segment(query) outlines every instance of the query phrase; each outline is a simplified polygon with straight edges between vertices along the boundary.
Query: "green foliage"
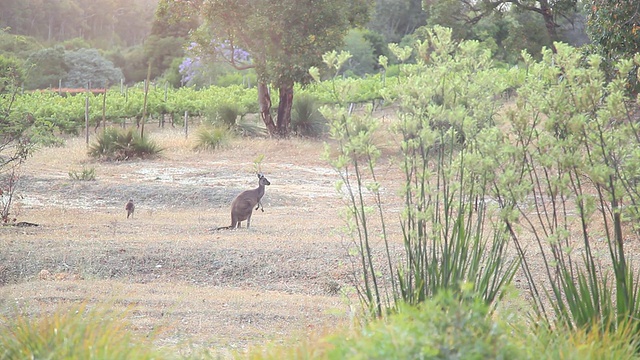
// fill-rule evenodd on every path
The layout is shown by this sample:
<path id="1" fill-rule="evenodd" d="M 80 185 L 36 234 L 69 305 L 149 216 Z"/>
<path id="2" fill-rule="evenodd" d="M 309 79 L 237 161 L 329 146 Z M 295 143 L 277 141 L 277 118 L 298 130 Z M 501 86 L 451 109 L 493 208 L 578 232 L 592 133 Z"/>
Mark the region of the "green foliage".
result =
<path id="1" fill-rule="evenodd" d="M 351 29 L 345 38 L 345 43 L 344 50 L 350 53 L 352 56 L 350 60 L 343 68 L 344 73 L 348 76 L 364 76 L 362 75 L 373 73 L 376 60 L 374 57 L 374 50 L 373 46 L 365 37 L 365 32 L 357 29 Z"/>
<path id="2" fill-rule="evenodd" d="M 32 53 L 42 48 L 34 38 L 27 36 L 17 35 L 11 34 L 0 28 L 0 54 L 8 55 L 17 57 L 21 59 L 25 59 Z"/>
<path id="3" fill-rule="evenodd" d="M 196 133 L 196 143 L 193 149 L 200 150 L 213 150 L 218 149 L 224 146 L 229 140 L 232 136 L 232 132 L 230 131 L 228 127 L 219 126 L 215 126 L 211 127 L 201 126 Z"/>
<path id="4" fill-rule="evenodd" d="M 631 322 L 624 322 L 615 327 L 603 326 L 604 331 L 591 331 L 598 325 L 575 329 L 569 329 L 562 327 L 551 329 L 544 327 L 518 327 L 518 338 L 520 338 L 522 351 L 521 358 L 526 359 L 599 359 L 603 360 L 636 359 L 640 358 L 637 352 L 639 341 L 637 332 Z"/>
<path id="5" fill-rule="evenodd" d="M 615 62 L 624 58 L 630 58 L 640 52 L 640 15 L 637 2 L 630 0 L 621 1 L 613 0 L 593 0 L 589 9 L 587 27 L 587 31 L 590 37 L 595 44 L 595 51 L 605 57 L 604 65 L 610 79 L 616 75 Z M 640 89 L 636 66 L 628 75 L 629 88 L 637 93 Z"/>
<path id="6" fill-rule="evenodd" d="M 162 150 L 156 143 L 146 137 L 142 138 L 133 128 L 128 130 L 113 128 L 108 128 L 99 134 L 96 140 L 89 148 L 88 153 L 91 157 L 109 160 L 114 160 L 118 161 L 129 160 L 135 158 L 143 158 L 158 155 Z"/>
<path id="7" fill-rule="evenodd" d="M 106 59 L 95 49 L 82 48 L 77 50 L 66 50 L 61 46 L 44 49 L 34 53 L 27 60 L 28 69 L 25 87 L 29 89 L 39 89 L 58 86 L 62 79 L 62 87 L 79 88 L 86 88 L 90 82 L 92 88 L 104 87 L 108 84 L 119 84 L 124 75 L 120 69 L 114 67 L 113 63 Z"/>
<path id="8" fill-rule="evenodd" d="M 444 292 L 417 306 L 399 306 L 396 314 L 390 315 L 387 319 L 369 324 L 355 336 L 336 336 L 329 340 L 336 348 L 327 352 L 326 359 L 502 359 L 510 359 L 521 358 L 521 351 L 510 339 L 508 327 L 494 322 L 490 319 L 487 305 L 480 299 L 472 298 L 462 300 L 448 292 Z"/>
<path id="9" fill-rule="evenodd" d="M 518 90 L 517 108 L 505 114 L 505 121 L 513 137 L 507 138 L 494 131 L 480 144 L 484 166 L 496 175 L 491 178 L 491 196 L 501 204 L 501 214 L 524 261 L 527 256 L 516 228 L 523 229 L 534 237 L 540 249 L 549 287 L 545 287 L 533 279 L 532 270 L 525 261 L 523 268 L 531 286 L 538 315 L 548 321 L 557 321 L 567 328 L 596 326 L 593 331 L 611 331 L 630 318 L 638 328 L 640 315 L 640 279 L 631 266 L 627 258 L 621 213 L 621 198 L 634 209 L 640 200 L 636 171 L 640 160 L 637 154 L 636 141 L 640 137 L 625 89 L 626 75 L 634 64 L 626 59 L 616 64 L 618 76 L 608 83 L 601 67 L 603 59 L 595 54 L 585 60 L 582 53 L 566 45 L 556 43 L 557 53 L 546 50 L 540 63 L 525 55 L 525 80 Z M 639 213 L 631 211 L 629 221 L 638 222 Z M 603 247 L 606 256 L 598 255 Z"/>
<path id="10" fill-rule="evenodd" d="M 297 96 L 294 100 L 292 112 L 292 131 L 298 135 L 312 137 L 318 137 L 327 132 L 327 121 L 323 115 L 319 112 L 317 102 L 312 96 L 303 93 Z"/>
<path id="11" fill-rule="evenodd" d="M 120 46 L 126 47 L 137 44 L 148 35 L 155 9 L 147 0 L 134 0 L 130 1 L 114 0 L 96 0 L 88 2 L 80 0 L 72 0 L 48 3 L 44 7 L 41 0 L 2 0 L 2 17 L 0 21 L 0 29 L 9 28 L 12 33 L 30 36 L 41 42 L 54 43 L 76 38 L 83 38 L 88 40 L 93 47 L 102 48 Z"/>
<path id="12" fill-rule="evenodd" d="M 0 55 L 0 94 L 13 90 L 20 86 L 24 80 L 25 72 L 21 61 L 16 58 Z"/>
<path id="13" fill-rule="evenodd" d="M 493 119 L 499 109 L 493 98 L 505 89 L 496 80 L 497 72 L 492 67 L 489 51 L 477 42 L 468 41 L 457 44 L 452 39 L 450 30 L 438 27 L 427 32 L 425 41 L 416 42 L 419 59 L 429 58 L 429 62 L 403 66 L 404 77 L 379 91 L 387 100 L 398 104 L 400 108 L 397 131 L 400 136 L 401 168 L 405 176 L 402 186 L 404 206 L 401 222 L 405 253 L 401 264 L 389 251 L 384 211 L 380 191 L 382 185 L 376 175 L 376 165 L 382 151 L 374 141 L 379 122 L 367 114 L 356 115 L 349 111 L 343 99 L 337 109 L 323 108 L 323 113 L 330 121 L 330 134 L 337 144 L 327 154 L 338 150 L 337 156 L 327 156 L 341 177 L 340 189 L 348 199 L 348 231 L 354 238 L 362 280 L 357 289 L 361 299 L 372 314 L 381 315 L 384 307 L 392 307 L 399 302 L 418 304 L 444 290 L 460 293 L 466 286 L 481 296 L 488 305 L 500 297 L 502 287 L 510 282 L 518 264 L 507 256 L 508 237 L 503 228 L 491 222 L 491 212 L 477 199 L 485 199 L 483 180 L 489 174 L 475 171 L 472 167 L 479 155 L 474 151 L 477 133 L 494 126 Z M 379 233 L 385 244 L 386 257 L 380 265 L 371 248 L 374 233 Z M 325 55 L 325 62 L 336 74 L 349 57 L 334 53 Z M 392 276 L 389 284 L 382 283 L 377 269 L 383 265 Z M 401 60 L 406 60 L 411 52 L 392 46 Z M 342 87 L 334 83 L 335 99 L 342 99 Z M 371 230 L 372 217 L 382 225 L 382 229 Z M 319 70 L 311 69 L 312 76 L 318 78 Z M 389 291 L 391 296 L 383 297 Z"/>
<path id="14" fill-rule="evenodd" d="M 236 126 L 238 118 L 241 116 L 241 111 L 238 105 L 230 103 L 222 103 L 217 106 L 212 112 L 208 120 L 212 123 L 221 125 L 230 128 Z"/>
<path id="15" fill-rule="evenodd" d="M 61 46 L 43 49 L 31 54 L 27 60 L 28 71 L 25 83 L 25 88 L 30 89 L 34 89 L 52 87 L 57 87 L 61 79 L 65 77 L 69 69 L 65 59 L 65 49 Z"/>
<path id="16" fill-rule="evenodd" d="M 399 42 L 405 35 L 410 34 L 417 28 L 424 25 L 428 15 L 423 6 L 423 0 L 411 0 L 407 1 L 395 0 L 377 0 L 375 3 L 375 9 L 371 16 L 371 20 L 366 26 L 371 30 L 383 36 L 385 42 Z"/>
<path id="17" fill-rule="evenodd" d="M 141 359 L 160 359 L 164 358 L 158 353 L 149 349 L 149 344 L 143 339 L 135 338 L 131 336 L 123 315 L 107 310 L 88 310 L 84 305 L 66 309 L 61 308 L 52 315 L 35 317 L 19 314 L 12 318 L 7 318 L 0 320 L 0 353 L 3 359 Z"/>
<path id="18" fill-rule="evenodd" d="M 81 171 L 73 170 L 69 171 L 69 176 L 71 180 L 82 181 L 95 181 L 96 178 L 95 169 L 94 167 L 88 168 L 83 167 Z"/>
<path id="19" fill-rule="evenodd" d="M 587 30 L 591 38 L 600 48 L 605 57 L 614 61 L 624 57 L 628 58 L 640 52 L 640 15 L 638 12 L 638 5 L 635 1 L 629 0 L 620 1 L 618 0 L 596 0 L 591 2 L 589 9 L 588 22 Z"/>
<path id="20" fill-rule="evenodd" d="M 156 35 L 150 35 L 145 41 L 143 46 L 144 50 L 145 63 L 151 64 L 151 78 L 153 79 L 157 78 L 166 72 L 171 66 L 174 60 L 181 59 L 184 55 L 184 45 L 187 40 L 183 37 L 170 36 L 164 37 L 160 37 Z"/>

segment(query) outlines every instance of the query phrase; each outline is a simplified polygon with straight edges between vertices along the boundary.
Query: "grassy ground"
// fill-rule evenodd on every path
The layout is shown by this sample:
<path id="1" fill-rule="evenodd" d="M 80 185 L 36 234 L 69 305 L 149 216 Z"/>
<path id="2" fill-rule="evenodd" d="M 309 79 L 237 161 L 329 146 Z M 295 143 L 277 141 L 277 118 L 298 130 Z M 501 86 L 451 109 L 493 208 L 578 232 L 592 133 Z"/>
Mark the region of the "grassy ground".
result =
<path id="1" fill-rule="evenodd" d="M 17 309 L 31 313 L 51 311 L 61 304 L 85 302 L 90 306 L 102 304 L 128 309 L 135 332 L 155 335 L 159 346 L 193 346 L 224 352 L 322 330 L 350 320 L 354 308 L 351 284 L 352 265 L 348 254 L 351 243 L 343 234 L 339 210 L 343 203 L 333 186 L 338 176 L 321 158 L 323 142 L 308 140 L 238 139 L 221 151 L 196 153 L 178 130 L 155 131 L 152 137 L 166 148 L 160 158 L 119 163 L 96 162 L 88 159 L 83 139 L 69 139 L 65 147 L 44 149 L 28 160 L 20 174 L 19 198 L 13 209 L 18 221 L 37 223 L 37 227 L 0 227 L 0 308 L 6 316 Z M 229 204 L 237 192 L 257 186 L 254 161 L 264 153 L 261 170 L 271 182 L 263 199 L 265 212 L 254 212 L 252 228 L 233 231 L 212 231 L 230 223 Z M 74 181 L 69 178 L 69 171 L 80 171 L 83 167 L 96 169 L 96 181 Z M 130 197 L 136 204 L 135 218 L 127 220 L 124 205 Z"/>

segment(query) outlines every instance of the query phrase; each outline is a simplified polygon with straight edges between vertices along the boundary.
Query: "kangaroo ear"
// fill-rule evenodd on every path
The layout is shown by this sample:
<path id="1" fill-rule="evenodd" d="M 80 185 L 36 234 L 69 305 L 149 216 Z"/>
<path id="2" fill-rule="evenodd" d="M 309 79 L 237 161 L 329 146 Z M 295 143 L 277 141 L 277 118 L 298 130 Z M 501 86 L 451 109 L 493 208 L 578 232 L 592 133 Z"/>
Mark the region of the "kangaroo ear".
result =
<path id="1" fill-rule="evenodd" d="M 260 173 L 257 173 L 258 178 L 260 179 L 264 177 L 264 175 Z"/>

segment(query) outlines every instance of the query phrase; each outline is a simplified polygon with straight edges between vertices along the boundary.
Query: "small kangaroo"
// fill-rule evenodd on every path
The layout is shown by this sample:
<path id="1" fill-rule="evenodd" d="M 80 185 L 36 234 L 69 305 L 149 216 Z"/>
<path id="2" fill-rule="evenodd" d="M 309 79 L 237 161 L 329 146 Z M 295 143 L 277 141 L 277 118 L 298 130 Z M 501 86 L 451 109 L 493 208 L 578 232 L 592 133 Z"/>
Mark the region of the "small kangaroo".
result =
<path id="1" fill-rule="evenodd" d="M 127 203 L 125 207 L 125 209 L 127 212 L 127 218 L 129 218 L 131 216 L 133 219 L 134 210 L 135 212 L 135 207 L 132 199 L 130 199 Z"/>
<path id="2" fill-rule="evenodd" d="M 250 221 L 255 205 L 255 210 L 261 209 L 264 213 L 264 209 L 261 200 L 265 192 L 265 186 L 271 184 L 263 174 L 257 174 L 259 180 L 259 184 L 258 188 L 244 191 L 237 196 L 233 201 L 231 205 L 231 225 L 229 226 L 216 228 L 216 230 L 241 228 L 241 222 L 245 220 L 247 221 L 247 229 L 250 229 Z"/>

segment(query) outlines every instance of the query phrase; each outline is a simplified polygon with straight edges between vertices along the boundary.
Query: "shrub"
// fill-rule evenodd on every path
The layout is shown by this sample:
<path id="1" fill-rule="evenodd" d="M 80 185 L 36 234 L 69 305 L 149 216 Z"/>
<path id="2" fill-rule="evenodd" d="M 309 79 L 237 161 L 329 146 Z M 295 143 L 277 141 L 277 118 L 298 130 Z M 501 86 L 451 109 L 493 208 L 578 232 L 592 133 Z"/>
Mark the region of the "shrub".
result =
<path id="1" fill-rule="evenodd" d="M 95 168 L 88 168 L 88 169 L 83 167 L 81 171 L 79 171 L 73 170 L 69 171 L 69 176 L 72 180 L 85 181 L 94 181 L 95 179 Z"/>
<path id="2" fill-rule="evenodd" d="M 196 144 L 194 148 L 197 150 L 214 150 L 220 148 L 226 144 L 229 140 L 232 135 L 230 131 L 224 127 L 217 126 L 213 127 L 201 127 L 197 130 L 196 135 Z"/>
<path id="3" fill-rule="evenodd" d="M 313 137 L 318 137 L 325 133 L 327 129 L 327 119 L 319 112 L 316 99 L 307 94 L 302 94 L 294 98 L 293 108 L 291 122 L 291 127 L 293 132 L 299 135 Z"/>
<path id="4" fill-rule="evenodd" d="M 145 137 L 141 137 L 134 129 L 125 130 L 114 128 L 107 128 L 97 138 L 96 142 L 89 147 L 89 156 L 96 158 L 101 158 L 109 160 L 126 160 L 134 158 L 142 158 L 159 154 L 162 150 L 156 143 Z"/>
<path id="5" fill-rule="evenodd" d="M 212 124 L 217 124 L 226 126 L 230 128 L 235 127 L 237 120 L 241 115 L 241 111 L 239 107 L 235 104 L 222 104 L 215 108 L 210 115 L 209 120 Z"/>
<path id="6" fill-rule="evenodd" d="M 489 308 L 482 299 L 471 296 L 463 298 L 445 291 L 417 306 L 401 305 L 396 313 L 369 323 L 362 327 L 351 331 L 343 330 L 315 341 L 303 343 L 296 347 L 275 347 L 262 350 L 252 358 L 261 359 L 301 358 L 308 359 L 525 359 L 523 349 L 519 343 L 519 338 L 512 334 L 507 325 L 491 319 Z"/>

